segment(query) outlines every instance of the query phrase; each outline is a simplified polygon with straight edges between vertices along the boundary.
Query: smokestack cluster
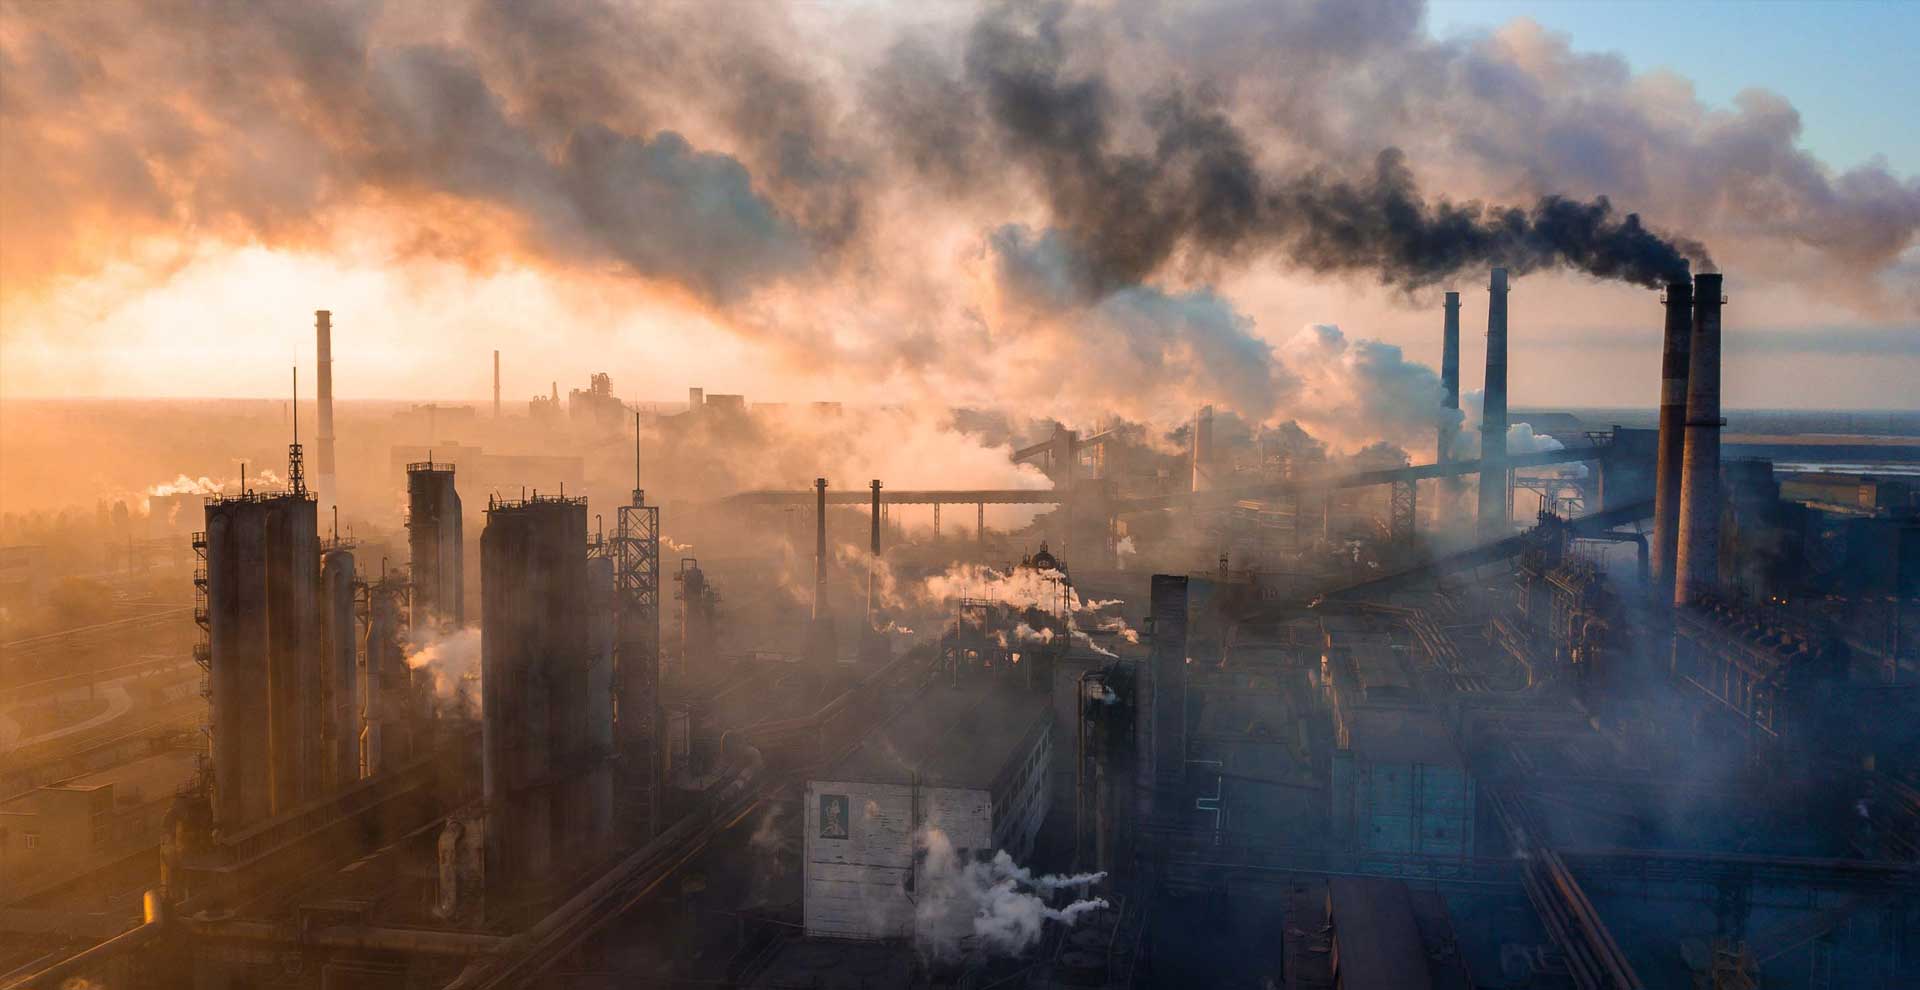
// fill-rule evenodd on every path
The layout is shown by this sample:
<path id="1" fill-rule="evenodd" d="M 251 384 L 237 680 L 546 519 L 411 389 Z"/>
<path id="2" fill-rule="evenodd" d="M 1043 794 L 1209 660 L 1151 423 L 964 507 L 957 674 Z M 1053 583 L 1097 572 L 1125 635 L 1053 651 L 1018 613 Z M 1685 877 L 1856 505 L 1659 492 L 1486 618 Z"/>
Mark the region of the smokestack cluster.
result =
<path id="1" fill-rule="evenodd" d="M 1651 567 L 1654 586 L 1671 595 L 1673 589 L 1677 551 L 1693 316 L 1693 287 L 1689 280 L 1675 280 L 1666 287 L 1656 474 L 1654 540 Z"/>
<path id="2" fill-rule="evenodd" d="M 1723 278 L 1718 273 L 1696 275 L 1694 289 L 1694 316 L 1690 337 L 1686 390 L 1685 431 L 1682 464 L 1673 601 L 1677 605 L 1688 605 L 1712 593 L 1718 584 L 1720 431 L 1722 426 L 1720 392 L 1721 317 Z"/>
<path id="3" fill-rule="evenodd" d="M 1508 502 L 1506 440 L 1508 429 L 1507 398 L 1507 269 L 1496 266 L 1491 272 L 1481 439 L 1478 506 L 1478 530 L 1483 539 L 1504 535 L 1511 523 L 1511 508 Z"/>
<path id="4" fill-rule="evenodd" d="M 317 453 L 317 496 L 319 500 L 330 504 L 337 499 L 335 457 L 330 311 L 320 309 L 316 314 L 318 381 L 317 397 L 319 425 Z"/>

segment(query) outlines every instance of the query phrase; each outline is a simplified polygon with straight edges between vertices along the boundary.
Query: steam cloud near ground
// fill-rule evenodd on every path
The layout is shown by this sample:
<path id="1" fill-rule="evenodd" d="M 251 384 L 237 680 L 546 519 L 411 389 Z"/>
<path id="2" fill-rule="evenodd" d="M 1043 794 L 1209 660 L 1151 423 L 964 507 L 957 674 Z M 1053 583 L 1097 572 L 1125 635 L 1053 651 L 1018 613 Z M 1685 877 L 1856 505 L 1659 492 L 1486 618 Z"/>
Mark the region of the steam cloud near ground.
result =
<path id="1" fill-rule="evenodd" d="M 1105 878 L 1103 873 L 1070 875 L 1037 875 L 1015 863 L 1006 850 L 998 850 L 984 862 L 961 856 L 944 830 L 930 825 L 920 830 L 915 843 L 926 852 L 921 875 L 926 887 L 916 903 L 916 928 L 922 950 L 940 959 L 954 959 L 970 954 L 1015 957 L 1038 942 L 1046 920 L 1072 925 L 1082 915 L 1108 907 L 1105 899 L 1079 897 L 1056 908 L 1052 902 L 1057 891 L 1085 891 Z M 971 937 L 953 938 L 948 934 L 961 927 L 954 921 L 970 921 Z"/>

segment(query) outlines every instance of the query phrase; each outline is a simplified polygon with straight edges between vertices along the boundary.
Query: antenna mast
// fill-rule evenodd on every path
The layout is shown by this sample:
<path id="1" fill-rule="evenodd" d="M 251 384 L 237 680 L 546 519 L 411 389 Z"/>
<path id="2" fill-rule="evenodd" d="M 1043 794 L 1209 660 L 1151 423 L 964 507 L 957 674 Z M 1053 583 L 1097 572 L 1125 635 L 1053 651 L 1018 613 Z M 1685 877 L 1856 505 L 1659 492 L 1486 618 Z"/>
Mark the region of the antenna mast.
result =
<path id="1" fill-rule="evenodd" d="M 298 376 L 297 365 L 292 368 L 293 394 L 292 408 L 293 428 L 293 438 L 289 448 L 289 491 L 296 496 L 305 495 L 307 490 L 305 485 L 302 447 L 298 439 Z"/>

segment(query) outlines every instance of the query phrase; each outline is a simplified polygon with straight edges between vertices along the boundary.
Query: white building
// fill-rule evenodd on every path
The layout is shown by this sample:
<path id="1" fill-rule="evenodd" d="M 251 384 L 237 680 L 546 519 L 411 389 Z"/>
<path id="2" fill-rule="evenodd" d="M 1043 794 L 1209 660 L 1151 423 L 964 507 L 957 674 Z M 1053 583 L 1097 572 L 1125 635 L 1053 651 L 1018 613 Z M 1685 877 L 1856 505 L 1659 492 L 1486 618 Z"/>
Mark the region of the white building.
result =
<path id="1" fill-rule="evenodd" d="M 954 686 L 933 683 L 840 762 L 808 782 L 806 795 L 804 922 L 807 936 L 877 939 L 939 934 L 958 940 L 971 933 L 969 914 L 929 911 L 914 893 L 927 890 L 925 843 L 930 830 L 942 831 L 961 861 L 984 861 L 1003 849 L 1019 862 L 1029 854 L 1048 807 L 1047 770 L 1053 741 L 1047 698 L 996 679 Z M 928 925 L 967 925 L 966 930 L 936 933 L 916 931 L 916 914 Z"/>

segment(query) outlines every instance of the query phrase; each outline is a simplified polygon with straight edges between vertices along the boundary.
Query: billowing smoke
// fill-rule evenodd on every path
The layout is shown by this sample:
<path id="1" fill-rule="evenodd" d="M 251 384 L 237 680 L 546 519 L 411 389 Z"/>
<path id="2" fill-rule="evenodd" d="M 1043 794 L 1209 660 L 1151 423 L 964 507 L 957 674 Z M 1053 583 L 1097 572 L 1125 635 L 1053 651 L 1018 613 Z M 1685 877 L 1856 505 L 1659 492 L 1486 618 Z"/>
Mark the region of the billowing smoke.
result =
<path id="1" fill-rule="evenodd" d="M 1226 260 L 1271 251 L 1312 272 L 1369 272 L 1390 284 L 1410 289 L 1431 285 L 1470 266 L 1502 263 L 1517 274 L 1548 267 L 1568 267 L 1591 275 L 1653 286 L 1687 275 L 1689 255 L 1707 261 L 1700 245 L 1657 237 L 1634 214 L 1618 215 L 1604 195 L 1587 202 L 1548 195 L 1526 209 L 1426 199 L 1399 149 L 1381 150 L 1369 174 L 1348 178 L 1328 164 L 1290 175 L 1261 168 L 1252 145 L 1216 99 L 1178 87 L 1146 102 L 1138 122 L 1146 131 L 1139 150 L 1118 150 L 1120 98 L 1100 72 L 1070 72 L 1062 22 L 1070 10 L 1066 4 L 1014 4 L 990 12 L 974 28 L 965 59 L 967 91 L 978 96 L 986 140 L 1034 172 L 1052 216 L 1081 261 L 1067 273 L 1073 286 L 1092 299 L 1130 288 L 1161 272 L 1183 250 Z M 903 130 L 918 126 L 917 119 L 900 119 Z"/>
<path id="2" fill-rule="evenodd" d="M 969 956 L 1016 956 L 1039 942 L 1046 921 L 1054 921 L 1070 925 L 1083 916 L 1109 906 L 1103 898 L 1078 898 L 1055 907 L 1061 891 L 1084 891 L 1103 880 L 1106 874 L 1038 875 L 1015 863 L 1006 850 L 996 850 L 990 859 L 978 861 L 960 856 L 945 831 L 929 825 L 916 836 L 917 844 L 926 852 L 921 875 L 924 885 L 916 903 L 915 929 L 922 950 L 940 959 L 953 959 Z"/>
<path id="3" fill-rule="evenodd" d="M 1265 424 L 1306 418 L 1312 383 L 1223 285 L 1265 269 L 1388 285 L 1396 301 L 1426 302 L 1424 288 L 1490 263 L 1650 286 L 1711 262 L 1694 238 L 1713 239 L 1722 261 L 1801 287 L 1847 279 L 1856 311 L 1920 312 L 1907 258 L 1920 225 L 1920 181 L 1872 163 L 1836 172 L 1801 148 L 1799 115 L 1778 95 L 1750 91 L 1725 110 L 1700 103 L 1681 79 L 1632 73 L 1620 58 L 1586 55 L 1524 21 L 1491 35 L 1439 41 L 1427 35 L 1419 0 L 1151 3 L 1014 2 L 890 13 L 766 1 L 726 15 L 700 4 L 476 0 L 444 5 L 276 0 L 235 7 L 180 1 L 129 9 L 91 4 L 10 5 L 0 37 L 0 205 L 5 294 L 38 297 L 78 276 L 97 277 L 71 307 L 12 309 L 9 333 L 111 327 L 131 267 L 154 281 L 240 246 L 346 254 L 379 271 L 432 260 L 477 272 L 532 271 L 589 307 L 624 292 L 685 309 L 760 346 L 770 368 L 828 384 L 931 392 L 1085 422 L 1110 413 L 1167 422 L 1209 401 Z M 1352 445 L 1388 439 L 1387 424 L 1351 424 Z"/>

